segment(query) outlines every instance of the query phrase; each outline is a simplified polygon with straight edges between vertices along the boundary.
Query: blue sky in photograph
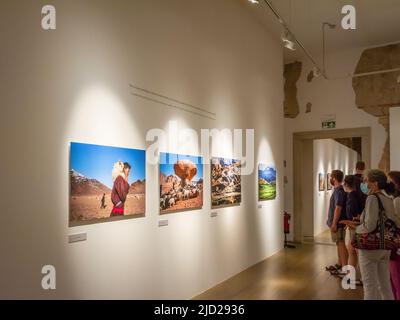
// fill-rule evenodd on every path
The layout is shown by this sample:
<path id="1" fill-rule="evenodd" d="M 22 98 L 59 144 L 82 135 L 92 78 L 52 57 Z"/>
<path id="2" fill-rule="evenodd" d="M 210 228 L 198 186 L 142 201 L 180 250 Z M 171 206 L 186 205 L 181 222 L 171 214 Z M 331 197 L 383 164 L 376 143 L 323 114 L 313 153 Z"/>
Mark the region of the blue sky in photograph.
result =
<path id="1" fill-rule="evenodd" d="M 218 161 L 224 166 L 229 166 L 236 163 L 240 162 L 239 160 L 233 159 L 223 158 L 213 157 L 212 160 L 212 164 L 214 164 Z"/>
<path id="2" fill-rule="evenodd" d="M 197 164 L 197 172 L 196 176 L 191 180 L 196 181 L 200 180 L 198 179 L 203 179 L 203 161 L 202 157 L 198 156 L 193 156 L 181 155 L 169 153 L 160 153 L 160 171 L 167 176 L 171 175 L 175 175 L 174 169 L 174 165 L 177 161 L 182 160 L 189 160 L 196 164 Z"/>
<path id="3" fill-rule="evenodd" d="M 112 178 L 112 172 L 114 165 L 117 161 L 128 162 L 132 168 L 129 177 L 129 182 L 130 184 L 138 180 L 144 180 L 146 167 L 145 151 L 141 150 L 111 147 L 77 143 L 71 143 L 70 156 L 71 157 L 70 168 L 91 179 L 95 179 L 101 182 L 111 189 L 113 185 Z"/>
<path id="4" fill-rule="evenodd" d="M 269 182 L 277 181 L 276 180 L 276 170 L 275 166 L 271 165 L 267 166 L 269 165 L 260 164 L 259 167 L 259 177 L 264 179 Z"/>

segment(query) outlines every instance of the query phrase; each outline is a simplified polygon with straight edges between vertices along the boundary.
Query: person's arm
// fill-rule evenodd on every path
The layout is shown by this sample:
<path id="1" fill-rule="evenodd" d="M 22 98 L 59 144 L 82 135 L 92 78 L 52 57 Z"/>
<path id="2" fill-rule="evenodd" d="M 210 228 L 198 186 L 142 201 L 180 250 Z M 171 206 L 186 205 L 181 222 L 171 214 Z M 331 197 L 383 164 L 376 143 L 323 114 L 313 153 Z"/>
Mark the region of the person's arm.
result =
<path id="1" fill-rule="evenodd" d="M 120 176 L 116 179 L 115 184 L 115 190 L 117 195 L 119 199 L 121 204 L 125 203 L 127 195 L 125 191 L 124 190 L 124 185 L 125 183 L 124 179 Z M 119 203 L 118 205 L 120 205 Z"/>
<path id="2" fill-rule="evenodd" d="M 366 205 L 363 218 L 361 222 L 360 226 L 357 227 L 356 232 L 359 233 L 368 233 L 372 232 L 376 230 L 379 216 L 379 205 L 378 201 L 375 196 L 372 195 L 367 198 Z"/>
<path id="3" fill-rule="evenodd" d="M 395 214 L 396 218 L 396 223 L 399 228 L 400 226 L 400 197 L 398 197 L 394 199 Z"/>
<path id="4" fill-rule="evenodd" d="M 356 229 L 359 224 L 359 222 L 352 220 L 354 221 L 346 220 L 341 220 L 343 221 L 339 221 L 339 224 L 345 225 L 350 228 L 352 229 Z"/>
<path id="5" fill-rule="evenodd" d="M 338 226 L 338 224 L 340 220 L 343 208 L 345 208 L 346 204 L 346 194 L 343 190 L 343 192 L 338 192 L 337 196 L 335 200 L 335 208 L 332 226 L 331 229 L 332 232 L 337 232 Z"/>
<path id="6" fill-rule="evenodd" d="M 334 216 L 332 225 L 331 229 L 333 232 L 337 232 L 338 227 L 338 223 L 341 216 L 342 208 L 341 206 L 337 205 L 334 212 Z"/>

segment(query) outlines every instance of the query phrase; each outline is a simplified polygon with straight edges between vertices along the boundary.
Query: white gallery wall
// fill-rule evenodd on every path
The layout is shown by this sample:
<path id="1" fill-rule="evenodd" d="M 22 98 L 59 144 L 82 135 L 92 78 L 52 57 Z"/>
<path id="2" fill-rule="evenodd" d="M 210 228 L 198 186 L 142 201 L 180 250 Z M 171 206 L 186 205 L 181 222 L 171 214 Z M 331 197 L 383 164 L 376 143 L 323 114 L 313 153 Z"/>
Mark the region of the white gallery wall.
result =
<path id="1" fill-rule="evenodd" d="M 328 115 L 336 115 L 336 129 L 346 129 L 367 127 L 371 127 L 371 164 L 372 168 L 377 168 L 382 156 L 387 136 L 386 132 L 383 126 L 379 124 L 378 119 L 358 108 L 355 103 L 355 93 L 352 87 L 352 78 L 347 75 L 353 73 L 364 49 L 360 48 L 337 52 L 329 52 L 326 58 L 327 71 L 330 81 L 320 77 L 308 82 L 307 77 L 313 67 L 305 57 L 302 61 L 303 66 L 300 78 L 297 83 L 298 93 L 298 99 L 300 107 L 300 114 L 294 119 L 285 119 L 285 157 L 287 164 L 285 171 L 289 183 L 285 184 L 285 211 L 292 213 L 294 208 L 293 185 L 293 132 L 300 132 L 317 131 L 322 130 L 322 120 Z M 312 112 L 306 114 L 306 106 L 308 102 L 312 103 Z M 315 55 L 317 61 L 322 61 L 322 57 Z"/>
<path id="2" fill-rule="evenodd" d="M 328 228 L 326 224 L 330 200 L 333 190 L 319 191 L 319 174 L 321 173 L 326 175 L 334 170 L 339 170 L 343 171 L 345 175 L 354 174 L 356 165 L 358 158 L 357 152 L 339 143 L 332 139 L 325 139 L 323 140 L 315 140 L 314 145 L 314 219 L 313 223 L 314 227 L 314 236 L 317 236 L 323 232 Z"/>
<path id="3" fill-rule="evenodd" d="M 229 0 L 108 1 L 104 0 L 70 1 L 52 1 L 57 10 L 57 31 L 43 31 L 40 27 L 42 1 L 5 0 L 0 11 L 0 40 L 2 47 L 0 58 L 1 146 L 1 198 L 4 205 L 0 220 L 0 298 L 133 299 L 188 299 L 273 254 L 283 247 L 282 233 L 284 136 L 283 125 L 283 68 L 281 43 L 256 21 L 243 3 Z M 275 163 L 278 171 L 278 198 L 258 208 L 256 172 L 242 179 L 243 201 L 241 206 L 217 210 L 218 217 L 210 218 L 210 181 L 205 178 L 204 209 L 168 215 L 169 226 L 159 229 L 158 170 L 156 165 L 147 164 L 146 217 L 142 218 L 72 228 L 68 227 L 69 176 L 69 145 L 72 141 L 110 146 L 145 149 L 150 144 L 145 141 L 147 130 L 154 128 L 168 129 L 171 121 L 176 121 L 178 129 L 227 128 L 255 129 L 255 162 Z M 184 112 L 133 96 L 129 88 L 130 83 L 207 109 L 217 115 L 215 121 Z M 57 272 L 57 291 L 42 291 L 42 265 L 55 265 Z M 210 156 L 233 157 L 230 141 L 222 134 Z M 190 138 L 183 139 L 176 149 L 163 151 L 197 154 L 196 139 Z M 87 233 L 87 241 L 68 245 L 68 234 Z M 210 167 L 205 166 L 204 177 L 210 176 Z"/>
<path id="4" fill-rule="evenodd" d="M 390 126 L 391 160 L 391 170 L 398 171 L 400 171 L 400 142 L 399 144 L 400 138 L 400 107 L 395 107 L 397 108 L 391 108 L 390 111 Z"/>

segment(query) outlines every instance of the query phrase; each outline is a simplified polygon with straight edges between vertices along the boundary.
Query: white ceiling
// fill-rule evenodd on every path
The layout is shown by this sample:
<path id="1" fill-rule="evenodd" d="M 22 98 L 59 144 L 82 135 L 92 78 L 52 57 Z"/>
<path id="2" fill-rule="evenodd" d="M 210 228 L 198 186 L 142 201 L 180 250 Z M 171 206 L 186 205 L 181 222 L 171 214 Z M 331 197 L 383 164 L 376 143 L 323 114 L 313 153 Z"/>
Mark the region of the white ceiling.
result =
<path id="1" fill-rule="evenodd" d="M 286 21 L 293 32 L 312 55 L 318 57 L 322 52 L 322 23 L 327 22 L 337 24 L 337 28 L 333 30 L 327 29 L 326 44 L 328 52 L 344 50 L 362 47 L 371 47 L 394 42 L 400 42 L 400 0 L 271 0 L 272 4 Z M 260 0 L 260 5 L 252 5 L 246 0 L 238 0 L 246 2 L 251 11 L 253 11 L 258 20 L 271 30 L 276 35 L 280 33 L 279 29 L 279 24 L 272 14 L 265 11 L 270 11 L 263 0 Z M 356 7 L 357 13 L 357 30 L 343 30 L 341 26 L 341 21 L 343 17 L 341 12 L 343 6 L 350 4 Z M 285 49 L 285 61 L 288 62 L 303 58 L 302 51 L 299 49 L 294 52 Z"/>

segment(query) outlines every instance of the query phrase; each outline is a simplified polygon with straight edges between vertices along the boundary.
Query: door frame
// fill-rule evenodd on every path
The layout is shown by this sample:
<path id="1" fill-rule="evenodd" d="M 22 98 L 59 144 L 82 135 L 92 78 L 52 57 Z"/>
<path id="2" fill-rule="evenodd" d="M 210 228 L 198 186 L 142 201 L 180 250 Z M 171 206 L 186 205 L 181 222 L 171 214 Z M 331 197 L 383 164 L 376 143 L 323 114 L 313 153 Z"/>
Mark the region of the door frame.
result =
<path id="1" fill-rule="evenodd" d="M 302 166 L 301 162 L 302 156 L 302 145 L 304 141 L 326 139 L 351 138 L 362 137 L 362 159 L 366 164 L 367 169 L 371 167 L 371 127 L 361 127 L 363 128 L 340 129 L 300 132 L 293 133 L 293 177 L 294 219 L 294 242 L 304 242 L 302 228 L 302 200 L 301 177 L 301 170 Z"/>

